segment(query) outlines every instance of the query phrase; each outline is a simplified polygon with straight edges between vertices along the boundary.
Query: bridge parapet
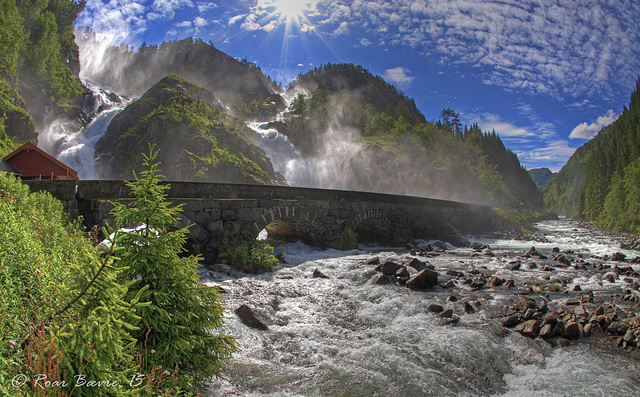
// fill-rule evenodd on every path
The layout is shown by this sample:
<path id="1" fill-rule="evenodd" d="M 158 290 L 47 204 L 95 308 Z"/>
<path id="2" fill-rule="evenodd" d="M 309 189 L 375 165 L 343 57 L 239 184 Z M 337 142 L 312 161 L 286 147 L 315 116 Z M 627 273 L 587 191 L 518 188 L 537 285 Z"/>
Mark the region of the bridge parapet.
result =
<path id="1" fill-rule="evenodd" d="M 325 247 L 338 240 L 346 229 L 351 229 L 360 235 L 359 242 L 400 245 L 414 238 L 435 238 L 451 241 L 457 234 L 489 231 L 495 229 L 493 211 L 484 206 L 436 199 L 366 192 L 281 186 L 180 182 L 168 182 L 172 186 L 168 193 L 168 200 L 177 205 L 183 205 L 183 211 L 176 226 L 180 227 L 190 225 L 191 249 L 211 260 L 216 254 L 221 234 L 244 234 L 254 239 L 265 228 L 271 237 L 289 241 L 298 240 Z M 61 183 L 66 181 L 47 181 L 43 184 L 30 184 L 34 190 L 47 190 L 66 202 L 72 216 L 82 215 L 87 226 L 102 226 L 112 221 L 108 212 L 112 209 L 111 201 L 125 203 L 132 200 L 129 190 L 124 181 L 80 181 L 77 187 Z"/>

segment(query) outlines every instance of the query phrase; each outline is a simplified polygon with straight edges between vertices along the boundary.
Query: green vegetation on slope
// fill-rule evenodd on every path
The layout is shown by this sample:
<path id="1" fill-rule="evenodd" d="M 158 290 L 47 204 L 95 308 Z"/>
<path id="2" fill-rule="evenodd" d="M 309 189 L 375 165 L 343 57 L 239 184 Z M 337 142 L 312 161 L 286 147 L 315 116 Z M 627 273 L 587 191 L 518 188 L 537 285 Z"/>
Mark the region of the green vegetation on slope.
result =
<path id="1" fill-rule="evenodd" d="M 529 170 L 528 171 L 531 177 L 534 182 L 539 188 L 543 188 L 552 176 L 553 174 L 550 169 L 546 168 L 538 168 Z"/>
<path id="2" fill-rule="evenodd" d="M 0 6 L 0 88 L 0 155 L 5 154 L 26 141 L 31 141 L 38 138 L 34 128 L 46 118 L 75 112 L 83 91 L 81 83 L 77 76 L 79 68 L 77 49 L 73 34 L 73 24 L 77 15 L 84 7 L 84 1 L 52 0 L 23 1 L 19 0 L 1 0 Z"/>
<path id="3" fill-rule="evenodd" d="M 417 110 L 414 103 L 392 86 L 357 65 L 341 64 L 324 66 L 299 77 L 290 90 L 305 90 L 310 92 L 309 96 L 298 95 L 292 102 L 283 119 L 270 124 L 290 139 L 293 144 L 307 156 L 312 157 L 327 155 L 327 142 L 343 140 L 360 146 L 344 164 L 348 188 L 437 197 L 501 206 L 538 208 L 542 206 L 541 194 L 513 152 L 506 149 L 496 133 L 483 133 L 477 125 L 462 128 L 456 113 L 450 109 L 443 110 L 441 121 L 427 122 Z"/>
<path id="4" fill-rule="evenodd" d="M 639 181 L 640 143 L 640 80 L 638 80 L 629 105 L 615 122 L 601 130 L 597 136 L 577 150 L 560 172 L 551 179 L 544 189 L 544 198 L 549 208 L 558 213 L 596 222 L 601 227 L 640 234 L 640 185 Z"/>
<path id="5" fill-rule="evenodd" d="M 173 225 L 181 208 L 167 206 L 165 191 L 169 186 L 158 184 L 157 166 L 153 152 L 146 160 L 147 170 L 140 179 L 130 184 L 135 199 L 127 206 L 116 206 L 113 213 L 118 221 L 107 252 L 99 253 L 79 225 L 68 221 L 60 202 L 47 193 L 33 193 L 17 179 L 0 171 L 0 309 L 4 315 L 0 318 L 0 395 L 15 396 L 43 395 L 40 387 L 46 382 L 58 382 L 54 391 L 79 396 L 111 395 L 115 396 L 190 395 L 210 377 L 221 374 L 226 360 L 235 350 L 234 338 L 215 332 L 221 327 L 224 309 L 215 289 L 199 284 L 198 258 L 182 256 L 187 229 L 169 231 L 167 225 Z M 120 227 L 130 227 L 144 225 L 134 233 L 120 231 Z M 18 374 L 24 374 L 25 385 L 11 383 Z M 102 382 L 101 386 L 90 387 L 81 382 Z"/>
<path id="6" fill-rule="evenodd" d="M 211 93 L 176 76 L 167 76 L 150 89 L 145 95 L 130 105 L 113 119 L 106 133 L 96 145 L 96 152 L 99 156 L 96 167 L 103 177 L 130 178 L 136 165 L 133 159 L 151 143 L 157 144 L 160 154 L 159 160 L 166 166 L 168 179 L 175 180 L 258 183 L 263 184 L 273 184 L 278 178 L 264 152 L 246 138 L 245 133 L 250 131 L 242 121 L 231 117 L 210 105 L 215 99 Z"/>

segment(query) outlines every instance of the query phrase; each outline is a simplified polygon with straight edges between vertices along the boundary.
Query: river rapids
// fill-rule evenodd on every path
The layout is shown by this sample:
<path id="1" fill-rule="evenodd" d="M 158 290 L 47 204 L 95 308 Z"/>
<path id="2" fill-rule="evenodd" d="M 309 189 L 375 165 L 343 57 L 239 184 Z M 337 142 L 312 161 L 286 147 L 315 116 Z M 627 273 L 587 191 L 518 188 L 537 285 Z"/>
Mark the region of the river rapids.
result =
<path id="1" fill-rule="evenodd" d="M 607 282 L 585 270 L 569 267 L 546 270 L 524 266 L 517 270 L 508 270 L 506 264 L 522 256 L 533 245 L 540 253 L 549 253 L 553 247 L 580 255 L 587 260 L 613 266 L 607 258 L 619 250 L 633 258 L 640 252 L 620 250 L 611 236 L 584 228 L 570 219 L 539 222 L 535 241 L 476 238 L 470 240 L 491 246 L 494 256 L 482 255 L 469 248 L 447 248 L 420 258 L 433 265 L 438 273 L 440 286 L 424 291 L 415 291 L 399 285 L 372 285 L 373 266 L 366 263 L 373 257 L 401 262 L 413 256 L 405 250 L 386 248 L 363 248 L 348 252 L 315 250 L 300 243 L 280 247 L 288 262 L 263 275 L 230 275 L 203 269 L 203 282 L 223 287 L 228 312 L 223 332 L 235 336 L 240 350 L 231 360 L 224 376 L 213 381 L 206 395 L 211 396 L 621 396 L 640 395 L 640 363 L 635 355 L 601 339 L 581 338 L 563 347 L 554 347 L 540 338 L 528 338 L 502 326 L 498 320 L 515 302 L 518 294 L 527 294 L 537 301 L 546 300 L 550 305 L 571 298 L 574 285 L 580 285 L 582 291 L 592 291 L 596 301 L 607 303 L 617 294 L 622 294 L 634 277 Z M 458 280 L 443 289 L 448 272 L 481 272 L 515 280 L 514 287 L 472 289 Z M 269 330 L 259 330 L 246 326 L 232 310 L 244 304 L 251 307 Z M 525 289 L 555 277 L 563 280 L 562 291 L 535 294 Z M 428 308 L 435 303 L 453 311 L 459 322 L 446 322 Z M 464 302 L 470 303 L 475 310 L 466 312 Z M 316 269 L 327 278 L 312 277 Z M 640 266 L 633 264 L 636 273 Z"/>

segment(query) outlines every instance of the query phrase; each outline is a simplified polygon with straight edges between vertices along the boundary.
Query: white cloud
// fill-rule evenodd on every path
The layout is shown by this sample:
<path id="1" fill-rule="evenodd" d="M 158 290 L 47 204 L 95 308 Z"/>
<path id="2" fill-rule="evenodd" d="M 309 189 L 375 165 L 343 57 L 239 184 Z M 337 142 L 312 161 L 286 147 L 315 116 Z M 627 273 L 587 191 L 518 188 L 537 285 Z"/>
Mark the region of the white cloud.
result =
<path id="1" fill-rule="evenodd" d="M 492 114 L 483 114 L 479 116 L 471 116 L 471 123 L 477 123 L 483 132 L 490 132 L 495 131 L 501 138 L 508 139 L 512 138 L 533 137 L 537 134 L 527 128 L 516 126 L 501 119 L 498 115 Z"/>
<path id="2" fill-rule="evenodd" d="M 228 25 L 232 25 L 236 23 L 241 20 L 247 16 L 246 14 L 242 14 L 233 17 L 229 19 L 228 24 Z"/>
<path id="3" fill-rule="evenodd" d="M 549 141 L 546 145 L 530 150 L 517 150 L 515 151 L 521 163 L 529 169 L 543 167 L 547 167 L 553 172 L 557 172 L 566 164 L 568 160 L 573 154 L 577 148 L 569 146 L 568 140 L 558 140 Z"/>
<path id="4" fill-rule="evenodd" d="M 349 25 L 346 21 L 342 21 L 339 26 L 333 31 L 333 35 L 336 36 L 337 36 L 350 33 Z"/>
<path id="5" fill-rule="evenodd" d="M 414 78 L 414 77 L 408 75 L 409 70 L 403 67 L 397 67 L 395 68 L 387 69 L 383 77 L 388 81 L 395 84 L 402 89 L 409 89 Z"/>
<path id="6" fill-rule="evenodd" d="M 590 124 L 584 122 L 575 127 L 570 134 L 568 138 L 575 139 L 590 139 L 594 137 L 600 130 L 610 124 L 617 119 L 618 116 L 613 110 L 609 109 L 606 114 L 597 118 L 596 121 Z"/>
<path id="7" fill-rule="evenodd" d="M 640 68 L 640 50 L 636 43 L 640 38 L 640 2 L 625 0 L 615 2 L 580 0 L 572 2 L 544 2 L 529 0 L 515 2 L 499 0 L 458 0 L 438 1 L 412 0 L 358 0 L 348 3 L 349 15 L 342 12 L 343 2 L 321 2 L 326 18 L 322 22 L 330 33 L 345 22 L 366 29 L 365 36 L 370 41 L 404 45 L 419 49 L 425 55 L 437 55 L 443 64 L 461 63 L 480 67 L 479 72 L 485 83 L 532 94 L 540 94 L 558 97 L 569 97 L 571 101 L 588 94 L 611 95 L 613 85 L 631 86 Z"/>

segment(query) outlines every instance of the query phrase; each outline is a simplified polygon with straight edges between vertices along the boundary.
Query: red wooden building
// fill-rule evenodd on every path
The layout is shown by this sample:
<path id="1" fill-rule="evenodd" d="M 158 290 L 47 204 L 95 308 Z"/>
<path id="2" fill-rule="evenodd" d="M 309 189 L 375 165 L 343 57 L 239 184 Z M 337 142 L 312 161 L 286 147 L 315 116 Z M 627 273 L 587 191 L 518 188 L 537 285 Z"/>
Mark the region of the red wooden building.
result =
<path id="1" fill-rule="evenodd" d="M 12 165 L 22 173 L 21 178 L 27 180 L 50 179 L 78 179 L 78 173 L 33 144 L 28 142 L 4 158 L 4 161 Z"/>

